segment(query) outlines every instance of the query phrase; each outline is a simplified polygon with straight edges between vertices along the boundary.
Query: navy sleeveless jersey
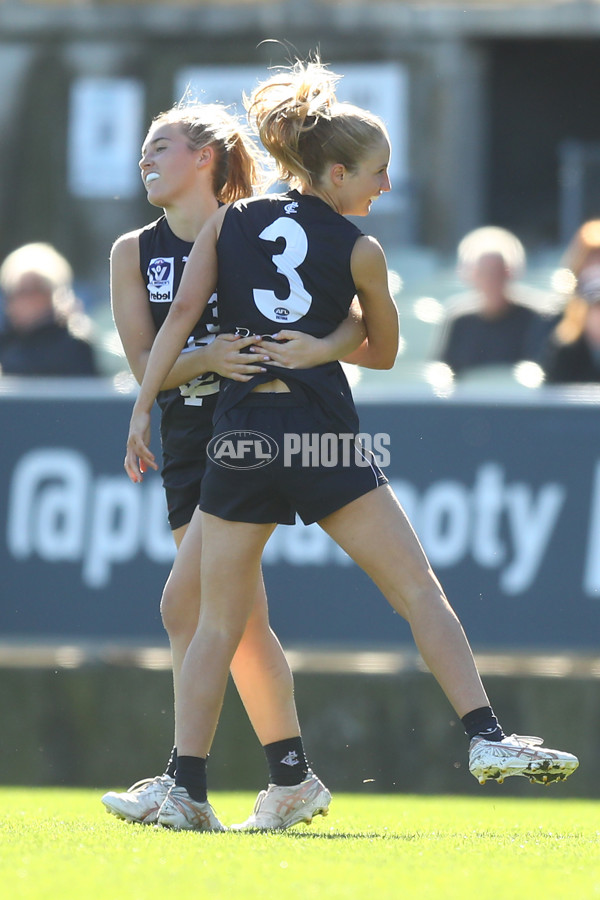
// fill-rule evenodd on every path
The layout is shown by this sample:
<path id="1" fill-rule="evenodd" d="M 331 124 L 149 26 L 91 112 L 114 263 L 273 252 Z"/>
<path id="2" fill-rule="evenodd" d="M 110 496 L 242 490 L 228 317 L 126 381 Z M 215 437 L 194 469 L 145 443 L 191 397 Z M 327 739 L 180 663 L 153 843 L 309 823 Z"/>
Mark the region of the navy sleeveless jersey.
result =
<path id="1" fill-rule="evenodd" d="M 157 329 L 164 323 L 180 283 L 184 266 L 194 243 L 179 239 L 168 226 L 167 217 L 163 216 L 141 230 L 139 234 L 140 271 L 147 286 L 151 314 Z M 195 451 L 194 430 L 205 422 L 206 416 L 199 416 L 198 406 L 205 406 L 210 421 L 214 409 L 220 385 L 219 376 L 214 373 L 206 373 L 179 388 L 160 392 L 157 401 L 161 409 L 161 436 L 163 448 L 169 455 L 179 457 L 194 457 Z M 204 312 L 189 337 L 186 349 L 193 349 L 211 342 L 219 331 L 219 324 L 217 316 L 216 293 L 212 295 Z"/>
<path id="2" fill-rule="evenodd" d="M 223 221 L 217 245 L 219 314 L 220 325 L 227 333 L 241 327 L 254 334 L 273 334 L 282 329 L 298 330 L 320 338 L 328 335 L 346 318 L 356 290 L 352 277 L 350 262 L 352 251 L 361 231 L 319 198 L 291 191 L 281 195 L 271 195 L 236 202 L 228 209 Z M 355 431 L 357 423 L 351 392 L 341 366 L 335 362 L 309 369 L 283 369 L 275 367 L 245 383 L 223 380 L 217 410 L 231 409 L 258 383 L 277 377 L 285 380 L 292 392 L 303 402 L 320 408 L 327 419 L 338 426 Z"/>

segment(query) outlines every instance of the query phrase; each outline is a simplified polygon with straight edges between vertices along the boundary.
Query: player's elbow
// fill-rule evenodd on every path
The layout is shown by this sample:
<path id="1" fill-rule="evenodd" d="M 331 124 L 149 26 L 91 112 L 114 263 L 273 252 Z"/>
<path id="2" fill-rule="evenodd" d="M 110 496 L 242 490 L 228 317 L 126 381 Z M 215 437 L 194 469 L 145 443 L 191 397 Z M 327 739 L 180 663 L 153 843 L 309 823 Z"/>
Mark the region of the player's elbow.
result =
<path id="1" fill-rule="evenodd" d="M 375 369 L 382 370 L 389 370 L 393 368 L 396 360 L 396 354 L 383 357 L 378 356 L 371 367 Z"/>
<path id="2" fill-rule="evenodd" d="M 190 296 L 181 292 L 178 292 L 171 305 L 169 315 L 172 320 L 181 319 L 185 320 L 193 317 L 196 313 L 196 306 L 193 300 Z"/>
<path id="3" fill-rule="evenodd" d="M 384 370 L 388 370 L 392 369 L 396 361 L 398 350 L 398 341 L 387 341 L 382 345 L 372 347 L 372 368 Z"/>
<path id="4" fill-rule="evenodd" d="M 144 376 L 149 353 L 148 352 L 135 359 L 128 359 L 131 372 L 136 382 L 141 385 Z"/>

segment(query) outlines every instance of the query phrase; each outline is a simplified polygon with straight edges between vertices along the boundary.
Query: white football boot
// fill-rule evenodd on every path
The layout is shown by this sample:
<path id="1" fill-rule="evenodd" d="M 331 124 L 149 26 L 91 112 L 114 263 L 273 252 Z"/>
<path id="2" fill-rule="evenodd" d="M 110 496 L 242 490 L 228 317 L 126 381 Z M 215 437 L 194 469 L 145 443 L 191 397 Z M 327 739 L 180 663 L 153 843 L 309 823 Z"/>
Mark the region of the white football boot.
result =
<path id="1" fill-rule="evenodd" d="M 218 819 L 209 802 L 199 802 L 192 799 L 184 787 L 174 785 L 170 789 L 158 813 L 157 824 L 162 827 L 178 830 L 186 830 L 216 832 L 222 832 L 227 830 Z"/>
<path id="2" fill-rule="evenodd" d="M 167 795 L 170 787 L 174 785 L 174 779 L 164 773 L 163 775 L 142 780 L 134 784 L 126 792 L 108 792 L 101 799 L 108 812 L 128 822 L 144 824 L 154 824 L 157 820 L 158 812 Z"/>
<path id="3" fill-rule="evenodd" d="M 252 815 L 243 823 L 230 826 L 230 830 L 249 831 L 283 830 L 301 822 L 310 824 L 315 815 L 327 816 L 332 794 L 310 770 L 305 779 L 300 784 L 292 786 L 279 786 L 270 784 L 266 790 L 259 793 Z"/>
<path id="4" fill-rule="evenodd" d="M 512 734 L 497 742 L 487 740 L 483 737 L 476 736 L 471 740 L 469 750 L 469 770 L 482 785 L 489 779 L 502 783 L 505 777 L 520 776 L 528 777 L 532 783 L 548 783 L 564 780 L 576 770 L 579 764 L 577 757 L 567 752 L 542 747 L 543 740 L 538 737 Z"/>

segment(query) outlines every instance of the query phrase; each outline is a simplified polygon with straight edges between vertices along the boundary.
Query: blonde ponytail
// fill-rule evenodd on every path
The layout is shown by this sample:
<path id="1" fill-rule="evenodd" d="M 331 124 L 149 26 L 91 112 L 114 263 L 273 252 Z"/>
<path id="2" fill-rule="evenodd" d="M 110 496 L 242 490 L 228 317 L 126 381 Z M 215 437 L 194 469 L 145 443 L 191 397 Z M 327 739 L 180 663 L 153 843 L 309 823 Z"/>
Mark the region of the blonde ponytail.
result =
<path id="1" fill-rule="evenodd" d="M 366 110 L 337 101 L 336 88 L 341 76 L 331 71 L 317 59 L 305 63 L 298 60 L 291 68 L 282 70 L 258 86 L 245 101 L 249 118 L 255 127 L 262 144 L 276 162 L 280 179 L 294 186 L 300 184 L 313 185 L 318 182 L 328 163 L 342 163 L 352 172 L 375 141 L 387 134 L 383 122 Z"/>

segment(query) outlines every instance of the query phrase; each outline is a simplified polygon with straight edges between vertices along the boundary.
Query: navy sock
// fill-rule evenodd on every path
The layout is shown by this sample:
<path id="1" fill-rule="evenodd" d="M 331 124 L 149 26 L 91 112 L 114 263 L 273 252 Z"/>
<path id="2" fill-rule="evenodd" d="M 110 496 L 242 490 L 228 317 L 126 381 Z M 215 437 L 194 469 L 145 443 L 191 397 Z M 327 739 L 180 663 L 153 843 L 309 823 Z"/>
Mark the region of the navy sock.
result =
<path id="1" fill-rule="evenodd" d="M 207 802 L 207 791 L 206 758 L 190 756 L 177 756 L 177 768 L 175 778 L 175 784 L 185 788 L 192 799 L 198 802 Z"/>
<path id="2" fill-rule="evenodd" d="M 164 774 L 174 779 L 176 771 L 177 763 L 177 750 L 175 746 L 174 746 L 171 751 L 168 763 L 166 768 Z"/>
<path id="3" fill-rule="evenodd" d="M 490 741 L 499 741 L 503 739 L 505 735 L 491 707 L 487 706 L 475 709 L 461 718 L 466 733 L 470 739 L 477 736 L 481 736 Z"/>
<path id="4" fill-rule="evenodd" d="M 298 736 L 290 739 L 273 742 L 264 746 L 264 750 L 266 755 L 269 768 L 269 780 L 272 785 L 289 786 L 300 784 L 305 778 L 309 769 L 303 746 L 302 738 Z"/>

